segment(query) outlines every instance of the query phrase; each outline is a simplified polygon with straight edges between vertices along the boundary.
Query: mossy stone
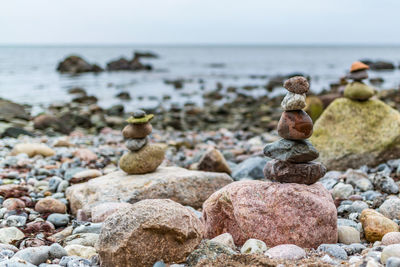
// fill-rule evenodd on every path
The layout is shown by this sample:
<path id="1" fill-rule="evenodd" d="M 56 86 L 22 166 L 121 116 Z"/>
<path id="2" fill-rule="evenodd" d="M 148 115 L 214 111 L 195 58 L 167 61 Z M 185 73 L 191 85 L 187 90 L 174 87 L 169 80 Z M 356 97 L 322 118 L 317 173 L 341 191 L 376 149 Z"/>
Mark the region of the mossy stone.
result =
<path id="1" fill-rule="evenodd" d="M 314 123 L 320 116 L 323 113 L 324 107 L 323 103 L 319 97 L 315 96 L 308 96 L 306 99 L 306 106 L 304 110 L 311 118 Z"/>
<path id="2" fill-rule="evenodd" d="M 119 167 L 124 171 L 129 174 L 142 174 L 154 172 L 161 163 L 163 162 L 165 154 L 165 146 L 158 144 L 146 144 L 143 148 L 138 151 L 134 152 L 128 152 L 122 156 L 119 162 Z"/>
<path id="3" fill-rule="evenodd" d="M 357 168 L 363 165 L 367 165 L 374 166 L 390 159 L 400 158 L 400 113 L 381 101 L 380 100 L 372 99 L 363 102 L 355 101 L 345 98 L 339 98 L 330 104 L 317 121 L 314 126 L 314 132 L 310 140 L 319 152 L 321 161 L 326 165 L 328 169 L 345 170 L 348 168 Z"/>
<path id="4" fill-rule="evenodd" d="M 353 82 L 349 84 L 345 88 L 344 92 L 344 96 L 350 99 L 355 100 L 363 101 L 367 100 L 373 96 L 374 92 L 373 88 L 370 87 L 363 83 L 359 82 Z"/>
<path id="5" fill-rule="evenodd" d="M 131 117 L 126 120 L 128 123 L 135 124 L 141 124 L 146 123 L 150 121 L 154 118 L 154 115 L 152 114 L 148 114 L 143 117 L 139 118 Z"/>

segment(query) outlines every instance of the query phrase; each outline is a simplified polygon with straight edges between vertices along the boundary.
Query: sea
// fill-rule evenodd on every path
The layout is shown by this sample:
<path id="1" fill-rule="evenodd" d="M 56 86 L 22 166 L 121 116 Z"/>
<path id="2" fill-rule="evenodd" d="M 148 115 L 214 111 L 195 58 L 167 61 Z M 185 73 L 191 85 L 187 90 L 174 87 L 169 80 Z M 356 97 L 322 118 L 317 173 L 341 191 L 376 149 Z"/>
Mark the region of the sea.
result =
<path id="1" fill-rule="evenodd" d="M 336 82 L 347 73 L 352 62 L 360 59 L 383 60 L 393 62 L 397 67 L 400 62 L 400 46 L 330 46 L 304 45 L 300 46 L 290 45 L 248 45 L 244 46 L 234 45 L 170 45 L 166 46 L 146 45 L 125 45 L 91 46 L 85 45 L 37 46 L 0 46 L 0 97 L 20 103 L 32 105 L 37 113 L 54 103 L 66 103 L 73 97 L 67 93 L 70 88 L 79 87 L 84 88 L 88 94 L 96 96 L 99 100 L 98 104 L 104 108 L 123 103 L 128 112 L 138 107 L 151 108 L 168 103 L 178 105 L 183 105 L 189 102 L 201 105 L 206 101 L 202 96 L 205 92 L 214 90 L 218 87 L 241 87 L 249 85 L 257 88 L 248 92 L 255 97 L 268 94 L 273 95 L 285 93 L 281 87 L 270 93 L 263 88 L 273 76 L 295 73 L 302 73 L 311 77 L 311 90 L 316 93 L 329 89 L 329 85 Z M 56 71 L 58 63 L 68 55 L 79 55 L 89 62 L 105 67 L 107 62 L 123 57 L 131 59 L 134 51 L 141 52 L 151 52 L 157 54 L 158 58 L 143 58 L 142 62 L 153 66 L 153 70 L 134 72 L 127 71 L 92 73 L 77 75 L 61 74 Z M 370 78 L 382 77 L 384 81 L 377 89 L 400 88 L 400 69 L 392 71 L 370 71 Z M 185 81 L 183 88 L 178 90 L 164 81 L 181 79 Z M 121 100 L 115 96 L 121 92 L 129 92 L 132 100 Z"/>

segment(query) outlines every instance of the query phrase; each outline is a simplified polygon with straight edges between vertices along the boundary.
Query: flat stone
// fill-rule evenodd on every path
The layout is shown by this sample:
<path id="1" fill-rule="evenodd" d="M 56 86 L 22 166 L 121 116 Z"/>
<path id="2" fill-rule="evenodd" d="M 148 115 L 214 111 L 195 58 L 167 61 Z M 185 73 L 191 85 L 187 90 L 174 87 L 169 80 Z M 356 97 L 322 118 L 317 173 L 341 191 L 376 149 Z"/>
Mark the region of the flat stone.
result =
<path id="1" fill-rule="evenodd" d="M 72 244 L 74 245 L 67 245 L 65 248 L 68 254 L 68 256 L 76 256 L 81 257 L 86 259 L 90 259 L 93 256 L 97 254 L 97 253 L 94 247 L 78 245 L 76 244 Z"/>
<path id="2" fill-rule="evenodd" d="M 312 135 L 313 131 L 313 123 L 311 119 L 307 113 L 301 110 L 295 111 L 285 111 L 283 112 L 278 124 L 278 133 L 281 137 L 285 139 L 296 140 L 303 140 L 308 138 Z"/>
<path id="3" fill-rule="evenodd" d="M 122 156 L 119 162 L 119 167 L 124 171 L 129 174 L 142 174 L 154 172 L 163 161 L 165 154 L 165 149 L 163 145 L 157 144 L 146 144 L 141 150 L 134 152 L 128 152 Z"/>
<path id="4" fill-rule="evenodd" d="M 368 77 L 368 72 L 365 70 L 360 70 L 358 71 L 357 71 L 349 73 L 348 78 L 356 81 L 360 81 L 364 79 L 367 79 Z"/>
<path id="5" fill-rule="evenodd" d="M 286 89 L 290 92 L 298 94 L 304 94 L 308 92 L 309 90 L 309 84 L 306 78 L 305 78 L 301 76 L 295 76 L 285 81 L 283 87 Z"/>
<path id="6" fill-rule="evenodd" d="M 375 94 L 374 89 L 363 83 L 355 81 L 347 85 L 344 91 L 344 96 L 352 100 L 363 101 L 365 101 L 372 97 Z"/>
<path id="7" fill-rule="evenodd" d="M 291 244 L 283 244 L 274 247 L 270 249 L 266 252 L 266 255 L 273 259 L 296 260 L 306 257 L 306 253 L 305 250 L 295 245 Z"/>
<path id="8" fill-rule="evenodd" d="M 302 110 L 306 105 L 306 95 L 304 94 L 297 94 L 290 92 L 288 92 L 281 103 L 281 107 L 286 111 L 298 110 Z"/>
<path id="9" fill-rule="evenodd" d="M 130 151 L 134 152 L 139 150 L 146 145 L 148 141 L 148 137 L 144 137 L 146 138 L 136 139 L 129 139 L 125 141 L 125 145 Z"/>
<path id="10" fill-rule="evenodd" d="M 292 140 L 283 139 L 266 145 L 264 149 L 264 155 L 273 159 L 292 162 L 297 163 L 302 163 L 311 161 L 316 159 L 319 155 L 318 151 L 314 147 L 308 140 Z"/>
<path id="11" fill-rule="evenodd" d="M 215 191 L 232 182 L 232 179 L 226 173 L 217 173 L 197 171 L 191 171 L 186 169 L 175 167 L 159 167 L 156 172 L 142 175 L 128 175 L 121 171 L 114 172 L 107 175 L 92 179 L 85 183 L 73 185 L 67 189 L 66 195 L 69 201 L 72 212 L 76 214 L 77 210 L 82 208 L 90 214 L 91 208 L 100 203 L 109 202 L 125 202 L 134 203 L 144 199 L 149 199 L 168 198 L 184 205 L 188 205 L 197 208 L 201 207 L 204 201 Z"/>
<path id="12" fill-rule="evenodd" d="M 11 155 L 17 155 L 23 153 L 27 154 L 29 157 L 33 157 L 37 155 L 41 155 L 45 157 L 53 156 L 55 153 L 55 151 L 46 145 L 45 144 L 33 143 L 22 143 L 14 146 L 13 150 L 11 151 Z"/>
<path id="13" fill-rule="evenodd" d="M 274 159 L 267 163 L 264 169 L 264 175 L 266 179 L 273 181 L 285 183 L 313 184 L 313 183 L 317 182 L 320 178 L 324 176 L 326 172 L 326 168 L 322 164 L 318 162 L 298 163 L 292 163 L 285 161 L 276 160 Z"/>
<path id="14" fill-rule="evenodd" d="M 99 170 L 93 169 L 89 169 L 91 170 L 87 170 L 81 171 L 73 175 L 73 176 L 70 180 L 71 183 L 78 183 L 85 182 L 91 179 L 101 176 L 102 174 Z"/>
<path id="15" fill-rule="evenodd" d="M 129 139 L 141 139 L 147 137 L 152 131 L 152 126 L 148 121 L 147 123 L 135 124 L 128 124 L 127 127 L 126 125 L 122 131 L 124 138 Z"/>
<path id="16" fill-rule="evenodd" d="M 136 111 L 135 109 L 132 113 L 132 116 L 135 118 L 142 118 L 146 116 L 146 112 L 142 110 L 138 109 Z"/>

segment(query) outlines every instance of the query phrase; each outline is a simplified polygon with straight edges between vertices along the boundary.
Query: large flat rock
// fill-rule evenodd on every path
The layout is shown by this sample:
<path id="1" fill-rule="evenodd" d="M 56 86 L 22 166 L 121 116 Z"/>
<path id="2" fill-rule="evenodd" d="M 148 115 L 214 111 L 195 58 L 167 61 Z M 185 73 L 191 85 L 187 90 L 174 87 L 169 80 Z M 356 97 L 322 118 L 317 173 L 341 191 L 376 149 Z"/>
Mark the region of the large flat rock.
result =
<path id="1" fill-rule="evenodd" d="M 85 183 L 74 185 L 68 188 L 66 194 L 69 201 L 71 209 L 74 214 L 80 209 L 88 211 L 97 204 L 107 202 L 124 202 L 135 203 L 144 199 L 171 199 L 183 205 L 188 205 L 197 208 L 201 207 L 204 201 L 213 193 L 233 181 L 231 177 L 224 173 L 193 171 L 177 167 L 159 167 L 156 172 L 142 175 L 129 175 L 122 171 L 115 172 L 90 180 Z"/>

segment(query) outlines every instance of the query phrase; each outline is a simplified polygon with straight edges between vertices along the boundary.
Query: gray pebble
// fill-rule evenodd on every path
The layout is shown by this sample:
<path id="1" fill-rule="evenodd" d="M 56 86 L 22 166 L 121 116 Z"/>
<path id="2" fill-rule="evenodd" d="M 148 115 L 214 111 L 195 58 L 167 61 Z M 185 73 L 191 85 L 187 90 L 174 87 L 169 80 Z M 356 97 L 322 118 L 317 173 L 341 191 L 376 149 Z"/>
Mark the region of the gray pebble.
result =
<path id="1" fill-rule="evenodd" d="M 49 185 L 49 190 L 52 192 L 56 192 L 59 185 L 63 180 L 62 179 L 62 178 L 55 176 L 53 177 L 49 180 L 48 187 Z"/>
<path id="2" fill-rule="evenodd" d="M 88 224 L 81 225 L 77 227 L 73 230 L 72 234 L 85 233 L 95 233 L 100 234 L 101 229 L 102 225 L 102 223 L 86 223 Z"/>
<path id="3" fill-rule="evenodd" d="M 59 227 L 65 226 L 68 225 L 69 221 L 69 215 L 67 214 L 53 213 L 48 216 L 47 221 L 51 222 L 54 226 Z"/>
<path id="4" fill-rule="evenodd" d="M 42 263 L 45 263 L 49 257 L 49 246 L 41 246 L 39 247 L 29 247 L 21 250 L 16 253 L 13 258 L 19 258 L 31 263 L 35 265 L 38 265 Z"/>
<path id="5" fill-rule="evenodd" d="M 9 215 L 5 221 L 4 220 L 4 225 L 10 227 L 20 227 L 25 225 L 26 223 L 26 218 L 25 216 L 11 215 L 10 216 Z"/>
<path id="6" fill-rule="evenodd" d="M 394 257 L 389 257 L 386 262 L 386 267 L 400 267 L 400 258 Z"/>
<path id="7" fill-rule="evenodd" d="M 336 244 L 321 244 L 318 248 L 317 250 L 323 252 L 324 252 L 336 258 L 344 260 L 347 260 L 348 256 L 346 252 L 343 248 Z"/>
<path id="8" fill-rule="evenodd" d="M 63 257 L 68 255 L 66 250 L 59 244 L 58 243 L 54 243 L 50 246 L 49 251 L 49 255 L 50 259 L 61 259 Z"/>

